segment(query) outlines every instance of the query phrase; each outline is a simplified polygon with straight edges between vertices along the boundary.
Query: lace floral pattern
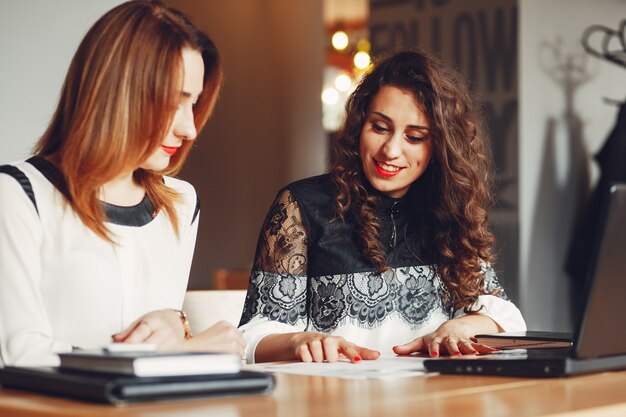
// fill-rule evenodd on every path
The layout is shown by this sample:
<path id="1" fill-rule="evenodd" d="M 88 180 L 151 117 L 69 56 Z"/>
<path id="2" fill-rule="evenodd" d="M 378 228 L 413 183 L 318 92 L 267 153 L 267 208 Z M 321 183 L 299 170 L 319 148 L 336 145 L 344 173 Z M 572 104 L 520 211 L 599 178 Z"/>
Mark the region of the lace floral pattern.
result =
<path id="1" fill-rule="evenodd" d="M 240 325 L 245 324 L 257 315 L 266 317 L 270 320 L 293 325 L 306 318 L 306 278 L 289 275 L 283 276 L 277 273 L 253 271 L 250 281 Z"/>
<path id="2" fill-rule="evenodd" d="M 298 325 L 313 331 L 330 332 L 345 323 L 368 329 L 378 328 L 391 315 L 399 316 L 411 329 L 419 329 L 436 314 L 452 318 L 454 311 L 448 301 L 450 296 L 433 266 L 412 266 L 393 268 L 380 275 L 370 272 L 315 276 L 308 276 L 308 233 L 303 223 L 301 210 L 290 190 L 282 190 L 276 198 L 266 218 L 259 242 L 240 326 L 258 317 L 294 326 Z M 484 263 L 481 268 L 485 276 L 485 294 L 492 294 L 508 300 L 490 265 Z"/>
<path id="3" fill-rule="evenodd" d="M 330 332 L 343 323 L 350 322 L 362 328 L 374 328 L 379 326 L 392 314 L 396 313 L 412 328 L 420 328 L 436 311 L 448 313 L 449 309 L 443 302 L 440 279 L 429 266 L 413 266 L 404 268 L 396 268 L 379 275 L 372 273 L 359 273 L 317 277 L 310 277 L 310 295 L 307 307 L 306 277 L 283 276 L 273 273 L 255 271 L 248 292 L 249 299 L 246 303 L 242 324 L 246 323 L 256 316 L 266 317 L 271 320 L 293 325 L 306 323 L 308 329 L 323 332 Z"/>
<path id="4" fill-rule="evenodd" d="M 259 270 L 276 272 L 293 275 L 305 275 L 307 260 L 307 236 L 302 224 L 300 209 L 289 191 L 284 191 L 279 194 L 267 215 L 257 250 L 254 268 Z"/>
<path id="5" fill-rule="evenodd" d="M 505 300 L 510 301 L 510 300 L 500 283 L 494 270 L 492 266 L 483 262 L 481 266 L 481 272 L 485 275 L 484 286 L 484 293 L 492 295 L 497 296 Z"/>

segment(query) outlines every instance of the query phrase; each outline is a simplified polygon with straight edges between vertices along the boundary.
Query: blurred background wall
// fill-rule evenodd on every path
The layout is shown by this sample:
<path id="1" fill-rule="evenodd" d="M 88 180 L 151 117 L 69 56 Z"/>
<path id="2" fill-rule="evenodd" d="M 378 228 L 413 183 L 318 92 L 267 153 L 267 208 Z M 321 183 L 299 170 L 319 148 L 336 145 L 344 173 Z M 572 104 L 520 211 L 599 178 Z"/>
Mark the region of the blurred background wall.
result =
<path id="1" fill-rule="evenodd" d="M 626 68 L 590 56 L 581 48 L 581 39 L 586 29 L 595 23 L 617 30 L 621 20 L 626 19 L 626 2 L 622 0 L 587 1 L 583 0 L 520 0 L 519 11 L 519 167 L 520 189 L 519 193 L 520 229 L 520 305 L 530 326 L 550 329 L 573 328 L 573 318 L 580 306 L 570 303 L 573 286 L 581 286 L 565 272 L 572 231 L 599 173 L 593 157 L 605 142 L 616 122 L 619 106 L 626 98 Z M 602 39 L 597 37 L 589 40 L 598 47 Z"/>
<path id="2" fill-rule="evenodd" d="M 200 196 L 202 204 L 200 227 L 190 282 L 192 288 L 207 288 L 213 271 L 218 268 L 249 269 L 253 260 L 257 237 L 266 213 L 278 190 L 289 182 L 304 177 L 324 173 L 328 143 L 322 126 L 322 112 L 319 98 L 322 85 L 322 70 L 324 62 L 324 29 L 322 21 L 322 3 L 317 1 L 294 2 L 290 0 L 199 1 L 186 0 L 168 0 L 168 4 L 185 12 L 216 42 L 223 58 L 225 80 L 214 116 L 201 134 L 181 176 L 194 184 Z"/>
<path id="3" fill-rule="evenodd" d="M 585 54 L 579 41 L 585 29 L 595 23 L 617 28 L 621 19 L 626 19 L 626 0 L 360 0 L 291 1 L 287 0 L 194 1 L 170 0 L 165 2 L 188 13 L 218 43 L 224 61 L 225 81 L 216 112 L 203 131 L 181 176 L 194 184 L 202 200 L 201 226 L 190 282 L 190 288 L 211 288 L 211 276 L 216 268 L 249 269 L 264 215 L 278 189 L 292 180 L 324 172 L 327 168 L 328 140 L 332 136 L 346 91 L 329 85 L 329 81 L 351 66 L 352 54 L 368 50 L 374 58 L 401 46 L 419 46 L 437 53 L 464 72 L 487 111 L 491 136 L 498 165 L 498 203 L 491 215 L 499 242 L 499 274 L 510 295 L 520 306 L 531 328 L 553 330 L 571 330 L 574 307 L 569 294 L 573 283 L 564 270 L 571 231 L 583 203 L 599 173 L 591 157 L 602 146 L 614 124 L 619 106 L 626 97 L 626 69 Z M 70 58 L 89 25 L 120 0 L 32 0 L 24 1 L 0 0 L 0 164 L 26 157 L 52 115 Z M 332 33 L 340 29 L 370 41 L 351 45 L 341 53 L 329 46 Z M 355 82 L 357 70 L 349 74 Z"/>
<path id="4" fill-rule="evenodd" d="M 0 0 L 0 163 L 6 163 L 29 155 L 31 148 L 43 133 L 56 106 L 62 84 L 71 60 L 82 38 L 91 25 L 104 13 L 122 1 L 118 0 L 96 0 L 87 2 L 82 0 L 62 0 L 58 1 L 36 0 L 18 1 Z"/>

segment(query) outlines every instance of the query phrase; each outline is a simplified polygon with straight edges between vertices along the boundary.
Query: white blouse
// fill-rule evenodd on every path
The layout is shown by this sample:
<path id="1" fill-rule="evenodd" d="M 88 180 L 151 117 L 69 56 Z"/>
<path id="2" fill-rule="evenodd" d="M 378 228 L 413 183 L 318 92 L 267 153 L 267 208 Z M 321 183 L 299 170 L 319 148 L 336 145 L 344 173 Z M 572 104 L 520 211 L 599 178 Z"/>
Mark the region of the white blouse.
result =
<path id="1" fill-rule="evenodd" d="M 338 322 L 333 318 L 328 319 L 334 328 L 324 333 L 334 336 L 342 336 L 348 341 L 363 347 L 380 351 L 382 353 L 392 354 L 392 348 L 433 332 L 442 324 L 450 318 L 437 296 L 443 285 L 439 276 L 428 265 L 405 268 L 394 268 L 381 274 L 380 299 L 386 299 L 390 305 L 396 305 L 369 321 L 347 316 Z M 293 324 L 273 319 L 270 314 L 257 314 L 240 328 L 247 343 L 246 354 L 247 363 L 255 363 L 255 353 L 257 345 L 265 336 L 292 332 L 319 331 L 314 321 L 309 318 L 300 318 Z M 333 298 L 335 303 L 351 299 L 354 307 L 370 314 L 367 304 L 382 304 L 364 291 L 359 291 L 359 283 L 371 279 L 371 274 L 351 274 L 324 277 L 324 293 L 332 287 L 334 295 L 326 294 L 328 299 Z M 495 295 L 480 295 L 473 309 L 492 319 L 506 331 L 526 331 L 526 324 L 520 311 L 513 303 Z M 267 272 L 253 271 L 251 280 L 253 288 L 258 288 L 259 295 L 260 311 L 275 312 L 285 295 L 281 290 L 286 277 Z M 424 289 L 425 294 L 421 306 L 402 306 L 402 288 L 411 287 L 417 285 Z M 295 295 L 293 299 L 306 299 L 307 288 L 306 277 L 295 277 Z M 404 316 L 413 310 L 414 315 L 425 308 L 429 309 L 426 316 L 419 324 L 413 323 Z M 454 318 L 465 315 L 463 308 L 454 312 Z M 350 293 L 350 297 L 342 297 L 341 292 Z"/>
<path id="2" fill-rule="evenodd" d="M 409 200 L 416 195 L 397 200 L 381 194 L 382 203 L 377 214 L 380 220 L 382 241 L 395 243 L 386 245 L 389 269 L 381 274 L 375 273 L 371 265 L 364 261 L 353 233 L 355 225 L 352 220 L 338 221 L 335 217 L 335 187 L 327 174 L 294 182 L 279 192 L 268 214 L 260 235 L 240 326 L 247 343 L 246 360 L 254 364 L 256 347 L 264 337 L 271 334 L 310 331 L 343 337 L 349 342 L 385 353 L 392 353 L 392 348 L 433 332 L 445 321 L 465 314 L 463 309 L 455 311 L 436 267 L 417 257 L 413 243 L 420 240 L 415 229 L 408 233 L 408 223 L 413 211 Z M 472 310 L 491 318 L 506 331 L 521 331 L 527 328 L 519 309 L 508 299 L 491 266 L 483 262 L 484 288 Z"/>
<path id="3" fill-rule="evenodd" d="M 54 365 L 58 363 L 57 353 L 70 351 L 73 347 L 92 348 L 110 343 L 111 335 L 124 329 L 145 313 L 164 308 L 181 308 L 186 289 L 198 226 L 196 193 L 191 184 L 174 178 L 164 177 L 165 184 L 179 193 L 182 198 L 176 207 L 179 218 L 179 237 L 175 233 L 164 210 L 145 221 L 145 202 L 151 204 L 147 198 L 136 207 L 111 207 L 119 216 L 107 224 L 117 244 L 107 242 L 88 229 L 64 201 L 64 197 L 53 182 L 58 184 L 58 170 L 50 166 L 42 170 L 25 161 L 15 164 L 31 182 L 36 207 L 15 178 L 0 173 L 0 365 Z M 144 222 L 137 219 L 137 213 L 143 211 Z"/>

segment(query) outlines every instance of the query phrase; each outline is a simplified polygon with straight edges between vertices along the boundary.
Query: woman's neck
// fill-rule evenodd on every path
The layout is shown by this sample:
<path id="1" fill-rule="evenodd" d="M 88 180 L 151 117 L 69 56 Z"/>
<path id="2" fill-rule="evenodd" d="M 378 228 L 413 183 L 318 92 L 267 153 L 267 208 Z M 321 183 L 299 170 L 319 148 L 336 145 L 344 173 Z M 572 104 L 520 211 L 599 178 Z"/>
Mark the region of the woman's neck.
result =
<path id="1" fill-rule="evenodd" d="M 133 174 L 131 171 L 130 173 L 121 175 L 103 185 L 99 194 L 99 199 L 107 203 L 119 206 L 134 206 L 140 203 L 143 199 L 145 195 L 145 188 L 133 181 Z"/>

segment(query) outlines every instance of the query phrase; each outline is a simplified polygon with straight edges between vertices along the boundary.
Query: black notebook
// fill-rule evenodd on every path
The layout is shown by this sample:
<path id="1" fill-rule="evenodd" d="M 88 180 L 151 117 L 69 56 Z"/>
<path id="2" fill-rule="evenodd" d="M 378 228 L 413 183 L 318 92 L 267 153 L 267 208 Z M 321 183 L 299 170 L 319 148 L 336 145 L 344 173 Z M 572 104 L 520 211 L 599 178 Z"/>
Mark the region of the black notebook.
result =
<path id="1" fill-rule="evenodd" d="M 274 377 L 270 374 L 249 371 L 227 374 L 193 375 L 161 377 L 142 377 L 64 370 L 57 367 L 7 367 L 0 370 L 0 383 L 3 388 L 26 390 L 46 394 L 73 398 L 87 401 L 118 404 L 147 401 L 155 401 L 225 395 L 257 394 L 270 392 L 274 388 L 275 382 Z"/>
<path id="2" fill-rule="evenodd" d="M 626 184 L 614 184 L 610 188 L 600 223 L 602 228 L 594 245 L 593 260 L 589 274 L 585 305 L 582 318 L 575 334 L 573 347 L 568 349 L 531 349 L 523 353 L 506 353 L 462 357 L 457 359 L 442 358 L 424 360 L 424 367 L 429 371 L 459 374 L 483 374 L 539 377 L 562 376 L 621 369 L 626 369 L 626 334 L 621 327 L 626 321 L 626 304 L 624 300 L 626 287 Z"/>

